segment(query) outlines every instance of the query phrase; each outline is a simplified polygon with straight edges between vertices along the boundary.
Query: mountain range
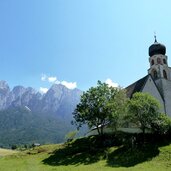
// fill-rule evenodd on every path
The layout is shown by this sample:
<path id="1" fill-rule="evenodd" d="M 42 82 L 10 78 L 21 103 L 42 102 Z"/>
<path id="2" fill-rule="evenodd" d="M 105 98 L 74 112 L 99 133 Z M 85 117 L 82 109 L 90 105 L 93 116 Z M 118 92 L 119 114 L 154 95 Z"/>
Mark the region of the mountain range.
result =
<path id="1" fill-rule="evenodd" d="M 24 144 L 39 143 L 45 144 L 48 143 L 58 143 L 63 142 L 66 134 L 71 131 L 76 129 L 71 123 L 72 118 L 72 113 L 79 102 L 82 91 L 78 89 L 74 89 L 72 90 L 67 88 L 63 85 L 59 84 L 54 84 L 44 95 L 34 89 L 30 87 L 26 88 L 22 86 L 15 86 L 11 91 L 8 84 L 6 81 L 0 81 L 0 146 L 9 147 L 14 144 L 20 145 Z"/>

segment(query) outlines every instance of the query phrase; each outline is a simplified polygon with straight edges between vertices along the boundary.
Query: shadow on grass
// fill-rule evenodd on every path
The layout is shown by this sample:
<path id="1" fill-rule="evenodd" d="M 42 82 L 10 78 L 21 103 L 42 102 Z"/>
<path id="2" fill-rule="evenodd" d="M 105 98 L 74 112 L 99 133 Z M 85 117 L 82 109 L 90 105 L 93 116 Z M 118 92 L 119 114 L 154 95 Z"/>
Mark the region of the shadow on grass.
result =
<path id="1" fill-rule="evenodd" d="M 74 165 L 85 164 L 85 165 L 97 162 L 98 161 L 103 157 L 105 148 L 99 148 L 96 143 L 96 146 L 95 143 L 95 138 L 90 144 L 90 140 L 87 138 L 80 140 L 75 140 L 77 141 L 68 144 L 64 146 L 64 147 L 53 152 L 51 156 L 43 160 L 44 165 L 45 164 L 57 166 L 60 165 Z"/>
<path id="2" fill-rule="evenodd" d="M 114 145 L 106 146 L 105 145 L 103 140 L 96 137 L 88 137 L 86 138 L 78 139 L 73 142 L 67 144 L 62 147 L 62 148 L 55 151 L 47 158 L 43 160 L 44 164 L 57 166 L 62 165 L 77 165 L 84 164 L 86 165 L 98 162 L 100 160 L 105 159 L 106 161 L 106 165 L 110 167 L 131 167 L 143 162 L 152 160 L 155 157 L 159 155 L 159 147 L 166 145 L 170 143 L 170 141 L 164 141 L 158 142 L 160 141 L 149 140 L 148 143 L 142 144 L 135 144 L 133 147 L 129 144 L 124 146 L 124 145 L 112 148 L 109 148 Z"/>
<path id="3" fill-rule="evenodd" d="M 152 160 L 152 158 L 157 157 L 155 156 L 159 155 L 159 151 L 158 146 L 149 145 L 147 146 L 143 146 L 131 148 L 131 147 L 129 148 L 124 146 L 119 148 L 116 150 L 112 152 L 108 155 L 107 164 L 107 166 L 116 167 L 131 167 L 143 162 Z"/>

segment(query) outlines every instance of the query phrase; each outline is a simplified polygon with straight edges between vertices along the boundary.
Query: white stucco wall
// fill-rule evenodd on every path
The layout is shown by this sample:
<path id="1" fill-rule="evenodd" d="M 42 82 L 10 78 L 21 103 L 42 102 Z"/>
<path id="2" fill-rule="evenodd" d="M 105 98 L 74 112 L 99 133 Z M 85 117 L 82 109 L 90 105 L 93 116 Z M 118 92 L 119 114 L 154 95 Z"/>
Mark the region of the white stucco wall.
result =
<path id="1" fill-rule="evenodd" d="M 170 116 L 171 116 L 171 81 L 170 80 L 162 79 L 161 82 L 162 80 L 162 85 L 164 98 L 165 102 L 166 113 Z"/>

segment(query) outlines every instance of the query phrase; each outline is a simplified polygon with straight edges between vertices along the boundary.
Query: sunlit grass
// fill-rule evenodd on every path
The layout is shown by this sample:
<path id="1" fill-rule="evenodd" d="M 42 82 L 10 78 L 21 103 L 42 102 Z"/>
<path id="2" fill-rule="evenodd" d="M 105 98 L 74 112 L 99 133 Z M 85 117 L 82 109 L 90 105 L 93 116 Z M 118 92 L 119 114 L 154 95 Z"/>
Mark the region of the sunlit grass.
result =
<path id="1" fill-rule="evenodd" d="M 114 171 L 148 171 L 167 171 L 171 170 L 171 144 L 166 145 L 162 146 L 156 146 L 152 144 L 144 147 L 127 148 L 123 146 L 103 148 L 94 147 L 87 143 L 88 141 L 84 140 L 80 140 L 68 145 L 61 144 L 51 145 L 46 145 L 38 147 L 21 152 L 15 153 L 15 151 L 0 149 L 0 154 L 3 150 L 4 157 L 0 157 L 0 171 Z"/>
<path id="2" fill-rule="evenodd" d="M 10 155 L 17 153 L 17 151 L 6 149 L 0 148 L 0 157 Z"/>

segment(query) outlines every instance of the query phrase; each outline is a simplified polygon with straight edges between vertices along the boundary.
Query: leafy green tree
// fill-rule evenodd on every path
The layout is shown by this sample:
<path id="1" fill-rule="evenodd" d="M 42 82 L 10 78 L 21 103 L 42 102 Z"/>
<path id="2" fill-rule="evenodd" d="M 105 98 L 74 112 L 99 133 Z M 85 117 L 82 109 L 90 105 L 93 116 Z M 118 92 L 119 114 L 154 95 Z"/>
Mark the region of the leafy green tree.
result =
<path id="1" fill-rule="evenodd" d="M 112 128 L 116 131 L 118 127 L 122 127 L 123 125 L 124 123 L 125 125 L 125 121 L 124 119 L 127 112 L 127 106 L 128 98 L 126 97 L 126 93 L 124 89 L 118 88 L 120 89 L 115 89 L 115 93 L 111 99 L 109 101 L 107 105 L 107 108 L 111 111 L 111 115 L 109 115 L 109 119 L 111 128 Z"/>
<path id="2" fill-rule="evenodd" d="M 96 87 L 91 87 L 88 91 L 84 92 L 82 96 L 81 95 L 81 100 L 79 104 L 77 106 L 73 114 L 74 116 L 75 122 L 78 127 L 82 126 L 82 124 L 86 124 L 91 128 L 95 127 L 97 130 L 99 135 L 102 135 L 104 131 L 104 126 L 110 122 L 116 128 L 118 123 L 119 117 L 119 116 L 122 112 L 126 101 L 126 97 L 125 92 L 121 88 L 117 88 L 111 87 L 107 84 L 100 81 L 99 80 Z"/>
<path id="3" fill-rule="evenodd" d="M 152 128 L 155 133 L 162 134 L 166 134 L 170 131 L 171 127 L 171 118 L 165 114 L 161 113 L 163 114 L 160 114 L 157 119 L 158 120 L 155 120 L 152 124 Z"/>
<path id="4" fill-rule="evenodd" d="M 133 95 L 132 99 L 130 99 L 128 105 L 129 115 L 128 117 L 131 122 L 136 124 L 142 130 L 143 136 L 145 132 L 145 129 L 152 129 L 152 124 L 158 120 L 160 114 L 159 111 L 160 107 L 159 103 L 154 97 L 147 93 L 140 93 L 138 92 Z"/>

